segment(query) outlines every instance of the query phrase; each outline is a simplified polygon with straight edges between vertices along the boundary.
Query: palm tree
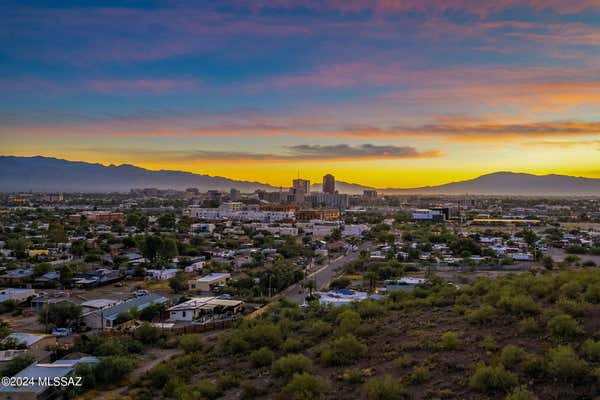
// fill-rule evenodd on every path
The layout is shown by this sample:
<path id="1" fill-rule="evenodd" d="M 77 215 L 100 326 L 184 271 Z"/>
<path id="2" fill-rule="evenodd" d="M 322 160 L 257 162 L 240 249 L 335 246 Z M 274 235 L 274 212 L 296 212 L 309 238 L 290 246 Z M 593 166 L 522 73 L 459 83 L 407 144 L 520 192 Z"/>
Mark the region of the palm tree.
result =
<path id="1" fill-rule="evenodd" d="M 303 280 L 302 287 L 303 287 L 309 291 L 309 298 L 312 299 L 313 295 L 313 291 L 317 289 L 316 281 L 313 279 L 308 279 L 304 281 Z"/>
<path id="2" fill-rule="evenodd" d="M 363 279 L 368 282 L 370 292 L 371 291 L 373 291 L 376 282 L 378 277 L 377 273 L 373 271 L 368 271 L 363 274 Z"/>

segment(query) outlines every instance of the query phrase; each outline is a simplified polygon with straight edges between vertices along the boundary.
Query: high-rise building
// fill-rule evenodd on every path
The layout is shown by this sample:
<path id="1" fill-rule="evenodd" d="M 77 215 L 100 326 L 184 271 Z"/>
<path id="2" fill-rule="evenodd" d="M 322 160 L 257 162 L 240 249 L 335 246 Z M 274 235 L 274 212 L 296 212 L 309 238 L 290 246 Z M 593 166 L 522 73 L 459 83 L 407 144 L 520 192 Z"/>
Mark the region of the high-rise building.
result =
<path id="1" fill-rule="evenodd" d="M 308 194 L 310 191 L 310 182 L 309 180 L 301 179 L 294 179 L 293 182 L 293 188 L 296 192 L 300 191 L 304 194 Z"/>
<path id="2" fill-rule="evenodd" d="M 335 178 L 332 174 L 328 174 L 323 177 L 323 181 L 322 190 L 325 193 L 334 194 L 335 192 Z"/>

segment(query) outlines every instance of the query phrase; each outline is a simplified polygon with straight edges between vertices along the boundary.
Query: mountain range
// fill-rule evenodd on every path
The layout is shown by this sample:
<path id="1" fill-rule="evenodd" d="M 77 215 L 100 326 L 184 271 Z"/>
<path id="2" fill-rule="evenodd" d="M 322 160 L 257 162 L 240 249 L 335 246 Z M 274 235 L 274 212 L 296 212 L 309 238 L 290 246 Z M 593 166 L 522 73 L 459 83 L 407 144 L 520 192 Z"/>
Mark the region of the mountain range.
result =
<path id="1" fill-rule="evenodd" d="M 126 164 L 105 166 L 101 164 L 65 160 L 40 156 L 32 157 L 0 156 L 0 192 L 34 191 L 39 192 L 124 192 L 134 188 L 150 187 L 181 190 L 191 187 L 204 191 L 211 189 L 224 190 L 235 188 L 243 192 L 251 192 L 257 189 L 272 191 L 280 189 L 266 183 L 235 180 L 223 177 L 168 170 L 150 170 Z M 600 179 L 577 177 L 562 175 L 537 175 L 508 172 L 496 172 L 473 179 L 440 185 L 403 189 L 396 188 L 376 189 L 382 194 L 450 194 L 517 195 L 546 196 L 600 195 Z M 357 194 L 371 187 L 338 181 L 335 188 L 342 193 Z M 321 184 L 314 184 L 311 190 L 320 190 Z"/>

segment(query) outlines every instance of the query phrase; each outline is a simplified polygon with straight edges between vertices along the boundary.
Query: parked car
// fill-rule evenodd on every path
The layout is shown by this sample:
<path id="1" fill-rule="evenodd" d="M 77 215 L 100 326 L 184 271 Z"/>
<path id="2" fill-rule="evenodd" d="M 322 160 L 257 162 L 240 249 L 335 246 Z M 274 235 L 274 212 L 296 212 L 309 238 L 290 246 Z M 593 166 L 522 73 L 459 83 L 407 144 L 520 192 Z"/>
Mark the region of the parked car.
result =
<path id="1" fill-rule="evenodd" d="M 137 290 L 132 293 L 137 297 L 139 297 L 144 296 L 149 294 L 150 293 L 146 290 Z"/>
<path id="2" fill-rule="evenodd" d="M 69 336 L 72 332 L 72 329 L 68 328 L 56 328 L 52 331 L 52 335 L 56 336 L 63 337 Z"/>

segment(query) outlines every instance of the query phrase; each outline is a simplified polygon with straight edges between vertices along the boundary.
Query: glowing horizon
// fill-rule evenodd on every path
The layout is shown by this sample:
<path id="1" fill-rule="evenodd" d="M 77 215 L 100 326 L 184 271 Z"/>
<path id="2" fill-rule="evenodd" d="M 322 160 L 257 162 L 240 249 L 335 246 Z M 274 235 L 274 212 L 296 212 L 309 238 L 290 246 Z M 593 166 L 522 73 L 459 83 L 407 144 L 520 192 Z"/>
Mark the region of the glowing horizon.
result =
<path id="1" fill-rule="evenodd" d="M 171 169 L 286 186 L 299 173 L 314 182 L 331 172 L 341 181 L 375 187 L 411 188 L 463 180 L 498 171 L 600 177 L 600 3 L 593 0 L 579 2 L 523 0 L 488 3 L 465 0 L 446 2 L 438 0 L 272 1 L 241 2 L 237 0 L 208 1 L 198 5 L 182 2 L 96 0 L 58 5 L 50 1 L 10 1 L 0 18 L 3 28 L 0 34 L 0 154 L 27 156 L 38 155 L 105 164 L 131 164 L 150 169 Z"/>

